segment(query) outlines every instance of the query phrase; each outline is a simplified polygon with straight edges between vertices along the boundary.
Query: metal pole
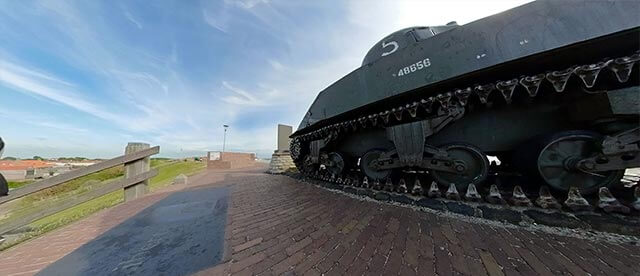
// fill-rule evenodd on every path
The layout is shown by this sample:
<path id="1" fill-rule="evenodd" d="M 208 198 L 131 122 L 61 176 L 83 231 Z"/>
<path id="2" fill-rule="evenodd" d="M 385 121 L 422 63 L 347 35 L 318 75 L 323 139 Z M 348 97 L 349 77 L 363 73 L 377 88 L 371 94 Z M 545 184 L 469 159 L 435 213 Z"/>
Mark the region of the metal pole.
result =
<path id="1" fill-rule="evenodd" d="M 222 151 L 224 154 L 225 150 L 226 138 L 226 134 L 228 126 L 229 125 L 223 125 L 224 130 L 223 141 L 223 147 Z"/>

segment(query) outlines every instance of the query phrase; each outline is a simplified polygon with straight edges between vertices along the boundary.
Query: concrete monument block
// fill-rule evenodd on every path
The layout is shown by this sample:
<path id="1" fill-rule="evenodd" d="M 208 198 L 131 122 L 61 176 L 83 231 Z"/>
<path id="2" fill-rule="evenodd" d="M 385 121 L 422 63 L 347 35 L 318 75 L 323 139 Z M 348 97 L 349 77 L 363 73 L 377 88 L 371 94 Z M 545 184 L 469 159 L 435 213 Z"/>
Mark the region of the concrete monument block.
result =
<path id="1" fill-rule="evenodd" d="M 290 140 L 289 136 L 292 134 L 292 126 L 278 124 L 277 139 L 277 151 L 280 152 L 289 152 Z"/>
<path id="2" fill-rule="evenodd" d="M 289 150 L 290 139 L 289 137 L 292 133 L 292 126 L 278 124 L 277 148 L 274 152 L 271 159 L 269 170 L 270 173 L 283 173 L 296 167 L 290 155 Z"/>

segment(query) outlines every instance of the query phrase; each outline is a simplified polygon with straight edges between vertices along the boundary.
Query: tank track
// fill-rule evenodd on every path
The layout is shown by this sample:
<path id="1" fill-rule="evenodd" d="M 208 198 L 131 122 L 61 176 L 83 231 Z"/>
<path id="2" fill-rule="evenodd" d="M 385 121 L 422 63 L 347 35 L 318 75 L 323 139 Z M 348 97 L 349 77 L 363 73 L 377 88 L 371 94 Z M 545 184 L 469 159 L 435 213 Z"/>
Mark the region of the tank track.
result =
<path id="1" fill-rule="evenodd" d="M 640 237 L 640 219 L 638 210 L 625 215 L 613 212 L 606 207 L 599 205 L 597 210 L 587 203 L 581 209 L 563 208 L 563 202 L 558 201 L 551 194 L 543 194 L 533 201 L 522 190 L 518 185 L 514 187 L 512 196 L 506 196 L 493 184 L 488 195 L 483 198 L 472 185 L 463 196 L 457 192 L 454 185 L 442 193 L 441 189 L 433 182 L 426 192 L 418 182 L 412 188 L 401 178 L 397 185 L 390 184 L 389 180 L 384 184 L 378 182 L 370 183 L 365 178 L 360 182 L 357 177 L 349 176 L 335 178 L 322 173 L 302 176 L 302 182 L 319 186 L 331 190 L 335 190 L 381 202 L 385 202 L 438 212 L 448 212 L 456 214 L 524 226 L 529 225 L 542 225 L 562 228 L 591 230 Z M 635 198 L 636 206 L 640 201 L 640 187 L 635 187 Z M 599 197 L 610 206 L 618 206 L 609 202 L 612 196 Z M 544 185 L 540 192 L 549 191 Z M 587 201 L 581 197 L 577 200 Z M 293 175 L 297 178 L 301 175 Z"/>
<path id="2" fill-rule="evenodd" d="M 410 101 L 390 109 L 349 120 L 331 124 L 309 132 L 292 137 L 290 152 L 295 164 L 302 172 L 304 148 L 310 141 L 324 139 L 325 144 L 356 131 L 368 128 L 384 127 L 409 121 L 416 118 L 419 107 L 428 115 L 436 115 L 439 109 L 445 111 L 455 105 L 466 106 L 472 94 L 476 95 L 480 103 L 491 107 L 489 97 L 494 90 L 498 91 L 507 104 L 511 103 L 516 87 L 522 86 L 530 97 L 536 97 L 544 80 L 548 81 L 557 93 L 564 92 L 571 77 L 576 76 L 587 89 L 594 88 L 599 75 L 606 70 L 612 72 L 619 83 L 628 83 L 635 64 L 640 64 L 640 50 L 633 54 L 611 59 L 606 59 L 600 62 L 569 67 L 563 70 L 551 71 L 504 81 L 497 81 L 442 93 L 418 100 Z M 636 186 L 632 196 L 623 201 L 616 198 L 608 188 L 600 188 L 596 199 L 586 200 L 577 189 L 571 187 L 564 201 L 557 200 L 545 185 L 541 186 L 536 199 L 530 200 L 531 195 L 527 195 L 520 186 L 515 185 L 512 192 L 505 193 L 493 182 L 484 197 L 472 183 L 462 195 L 452 183 L 444 193 L 435 182 L 425 186 L 418 181 L 410 184 L 405 181 L 410 175 L 404 173 L 395 184 L 391 178 L 386 179 L 385 183 L 370 181 L 361 172 L 354 170 L 347 172 L 343 175 L 330 175 L 325 171 L 306 172 L 306 176 L 347 189 L 358 189 L 357 193 L 368 194 L 375 198 L 377 193 L 383 191 L 404 195 L 410 193 L 415 198 L 409 201 L 416 203 L 420 202 L 419 198 L 428 199 L 442 199 L 446 201 L 469 202 L 476 204 L 508 207 L 554 210 L 560 212 L 569 211 L 575 213 L 585 212 L 616 217 L 622 215 L 626 218 L 637 217 L 640 212 L 640 181 L 633 179 L 630 186 Z M 633 230 L 640 234 L 640 221 Z M 495 182 L 499 182 L 501 177 L 493 175 Z M 584 90 L 588 93 L 599 93 L 599 90 L 593 91 Z M 625 190 L 632 190 L 628 186 Z"/>

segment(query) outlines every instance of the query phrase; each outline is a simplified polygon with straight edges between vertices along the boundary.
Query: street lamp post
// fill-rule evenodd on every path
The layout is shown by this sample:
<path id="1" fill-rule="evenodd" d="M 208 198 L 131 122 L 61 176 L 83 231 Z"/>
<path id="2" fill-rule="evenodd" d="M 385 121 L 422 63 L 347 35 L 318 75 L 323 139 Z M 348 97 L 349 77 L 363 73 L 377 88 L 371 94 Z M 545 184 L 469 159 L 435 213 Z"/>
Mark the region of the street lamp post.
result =
<path id="1" fill-rule="evenodd" d="M 225 124 L 226 125 L 223 125 L 224 130 L 223 141 L 223 146 L 222 151 L 224 154 L 225 150 L 226 138 L 227 129 L 229 126 Z"/>

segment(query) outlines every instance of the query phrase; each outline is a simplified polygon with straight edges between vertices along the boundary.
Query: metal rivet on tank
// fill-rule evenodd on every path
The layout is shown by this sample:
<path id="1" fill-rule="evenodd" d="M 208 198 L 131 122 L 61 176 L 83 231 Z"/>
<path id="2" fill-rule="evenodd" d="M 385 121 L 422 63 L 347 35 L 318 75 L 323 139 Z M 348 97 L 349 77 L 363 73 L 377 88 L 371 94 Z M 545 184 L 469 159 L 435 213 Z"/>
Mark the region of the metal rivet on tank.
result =
<path id="1" fill-rule="evenodd" d="M 512 205 L 519 206 L 532 206 L 531 202 L 527 197 L 520 186 L 516 185 L 514 188 L 512 198 L 511 196 L 510 202 Z"/>
<path id="2" fill-rule="evenodd" d="M 423 189 L 419 179 L 416 179 L 413 186 L 411 193 L 416 196 L 424 194 L 423 193 Z"/>
<path id="3" fill-rule="evenodd" d="M 391 112 L 393 113 L 397 121 L 401 121 L 402 119 L 403 108 L 401 107 L 397 107 L 399 108 L 392 108 Z"/>
<path id="4" fill-rule="evenodd" d="M 569 78 L 573 72 L 575 67 L 573 67 L 560 71 L 553 71 L 549 73 L 546 74 L 546 78 L 549 82 L 550 81 L 556 92 L 563 92 L 569 79 Z"/>
<path id="5" fill-rule="evenodd" d="M 621 204 L 611 193 L 608 188 L 604 187 L 599 188 L 599 196 L 598 207 L 602 209 L 608 213 L 620 213 L 627 214 L 630 212 L 630 208 Z"/>
<path id="6" fill-rule="evenodd" d="M 505 81 L 501 81 L 496 84 L 496 88 L 500 91 L 504 98 L 507 103 L 510 105 L 514 90 L 518 83 L 518 79 L 513 79 L 511 80 Z"/>
<path id="7" fill-rule="evenodd" d="M 631 74 L 633 65 L 637 60 L 635 60 L 634 56 L 630 57 L 625 57 L 617 58 L 610 62 L 608 67 L 616 76 L 619 82 L 627 82 Z"/>
<path id="8" fill-rule="evenodd" d="M 481 102 L 481 103 L 486 104 L 488 100 L 490 93 L 494 90 L 495 86 L 496 85 L 491 84 L 488 84 L 484 85 L 478 85 L 474 87 L 474 91 L 478 96 Z"/>
<path id="9" fill-rule="evenodd" d="M 436 198 L 441 197 L 441 193 L 439 189 L 438 185 L 434 180 L 431 184 L 427 195 L 432 198 Z"/>
<path id="10" fill-rule="evenodd" d="M 578 188 L 577 188 L 573 186 L 569 188 L 567 200 L 564 203 L 568 208 L 574 211 L 591 211 L 593 210 L 593 206 L 591 206 L 587 200 L 583 197 L 582 196 Z"/>
<path id="11" fill-rule="evenodd" d="M 480 202 L 482 201 L 482 197 L 481 196 L 478 192 L 475 185 L 472 183 L 468 185 L 467 190 L 465 194 L 465 199 L 468 201 L 476 202 Z"/>
<path id="12" fill-rule="evenodd" d="M 409 113 L 412 118 L 415 118 L 417 114 L 417 109 L 419 105 L 418 102 L 414 102 L 411 104 L 407 104 L 405 108 Z"/>
<path id="13" fill-rule="evenodd" d="M 632 207 L 638 211 L 640 211 L 640 186 L 636 186 L 634 190 L 634 194 L 635 200 L 632 204 Z"/>
<path id="14" fill-rule="evenodd" d="M 454 200 L 459 200 L 461 199 L 456 186 L 454 183 L 450 183 L 450 184 L 445 194 L 445 196 L 447 199 Z"/>
<path id="15" fill-rule="evenodd" d="M 552 196 L 548 187 L 544 185 L 542 187 L 541 185 L 539 192 L 539 196 L 536 200 L 535 203 L 540 207 L 546 209 L 561 209 L 562 205 Z"/>
<path id="16" fill-rule="evenodd" d="M 520 80 L 520 84 L 526 89 L 530 97 L 534 97 L 537 95 L 539 87 L 542 81 L 543 79 L 544 81 L 545 75 L 543 74 L 538 74 L 538 75 L 522 77 Z"/>
<path id="17" fill-rule="evenodd" d="M 427 113 L 431 113 L 432 111 L 432 105 L 434 101 L 433 97 L 430 97 L 426 99 L 421 99 L 420 105 L 424 108 Z"/>
<path id="18" fill-rule="evenodd" d="M 606 62 L 599 62 L 599 63 L 580 66 L 575 68 L 574 72 L 583 82 L 587 88 L 592 88 L 595 84 L 597 78 L 602 68 L 606 66 Z"/>
<path id="19" fill-rule="evenodd" d="M 399 193 L 403 193 L 403 194 L 407 192 L 407 188 L 405 180 L 402 178 L 401 178 L 398 185 L 397 192 Z"/>
<path id="20" fill-rule="evenodd" d="M 488 202 L 492 204 L 502 204 L 502 205 L 506 204 L 506 202 L 502 197 L 497 185 L 496 184 L 492 184 L 490 187 L 490 191 L 488 196 L 484 199 Z"/>
<path id="21" fill-rule="evenodd" d="M 464 106 L 468 103 L 468 99 L 472 91 L 473 90 L 469 87 L 465 88 L 467 89 L 458 89 L 454 91 L 454 94 L 462 106 Z"/>

